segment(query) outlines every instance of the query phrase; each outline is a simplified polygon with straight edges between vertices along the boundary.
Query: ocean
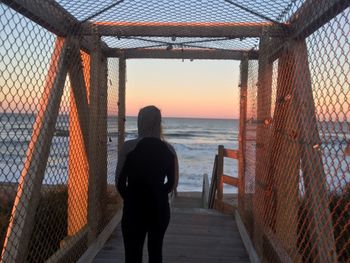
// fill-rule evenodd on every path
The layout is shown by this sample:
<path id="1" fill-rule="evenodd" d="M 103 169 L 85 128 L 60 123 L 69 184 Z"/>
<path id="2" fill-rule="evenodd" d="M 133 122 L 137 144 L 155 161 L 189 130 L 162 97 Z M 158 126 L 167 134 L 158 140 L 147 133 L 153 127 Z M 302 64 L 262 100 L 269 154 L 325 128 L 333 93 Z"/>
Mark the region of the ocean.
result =
<path id="1" fill-rule="evenodd" d="M 218 119 L 178 118 L 163 118 L 163 133 L 165 140 L 173 145 L 178 155 L 180 175 L 178 191 L 202 191 L 203 175 L 207 174 L 211 178 L 215 155 L 217 151 L 218 145 L 224 145 L 225 148 L 238 149 L 238 131 L 239 125 L 238 120 Z M 11 183 L 18 182 L 31 136 L 33 124 L 35 120 L 34 115 L 26 114 L 12 114 L 0 113 L 0 182 Z M 339 123 L 324 122 L 319 125 L 322 143 L 321 147 L 325 172 L 327 176 L 327 184 L 330 191 L 345 191 L 350 183 L 350 157 L 346 150 L 349 146 L 350 135 L 347 122 Z M 66 184 L 68 179 L 68 161 L 69 135 L 68 131 L 69 119 L 67 115 L 59 115 L 56 125 L 56 130 L 51 147 L 43 183 L 49 185 Z M 107 120 L 108 128 L 108 184 L 114 184 L 114 176 L 117 159 L 117 117 L 110 116 Z M 137 138 L 137 117 L 126 117 L 126 140 Z M 238 161 L 225 158 L 224 165 L 224 173 L 229 175 L 238 176 Z M 224 192 L 228 193 L 237 192 L 234 187 L 225 185 Z M 300 190 L 303 195 L 303 183 L 300 179 Z"/>
<path id="2" fill-rule="evenodd" d="M 232 149 L 238 149 L 238 134 L 239 124 L 238 120 L 220 119 L 177 118 L 163 118 L 162 126 L 164 139 L 168 142 L 173 145 L 177 153 L 179 161 L 179 172 L 180 176 L 179 181 L 178 191 L 202 191 L 203 175 L 206 174 L 211 178 L 215 155 L 217 153 L 218 145 L 223 145 L 227 148 Z M 132 139 L 137 137 L 137 117 L 128 117 L 126 121 L 126 140 Z M 238 164 L 237 160 L 225 159 L 225 174 L 238 176 Z M 224 192 L 231 192 L 235 189 L 230 190 L 227 186 Z"/>
<path id="3" fill-rule="evenodd" d="M 227 149 L 238 149 L 238 120 L 216 119 L 176 118 L 163 118 L 163 133 L 165 140 L 173 145 L 178 155 L 180 175 L 178 191 L 202 191 L 203 175 L 207 174 L 211 177 L 214 161 L 218 145 L 224 145 Z M 35 120 L 34 116 L 29 114 L 6 114 L 2 113 L 0 117 L 0 182 L 18 182 L 29 142 L 31 137 L 32 127 Z M 56 131 L 51 146 L 50 153 L 43 183 L 51 185 L 67 183 L 68 151 L 69 141 L 68 130 L 69 120 L 67 115 L 60 115 L 56 124 Z M 114 174 L 117 161 L 117 117 L 109 116 L 108 121 L 108 184 L 114 184 Z M 127 117 L 126 122 L 126 141 L 137 137 L 137 117 Z M 236 160 L 230 160 L 228 158 L 225 162 L 224 173 L 237 176 L 237 170 L 238 164 Z M 226 187 L 224 192 L 232 192 L 236 191 L 232 187 L 228 188 Z"/>

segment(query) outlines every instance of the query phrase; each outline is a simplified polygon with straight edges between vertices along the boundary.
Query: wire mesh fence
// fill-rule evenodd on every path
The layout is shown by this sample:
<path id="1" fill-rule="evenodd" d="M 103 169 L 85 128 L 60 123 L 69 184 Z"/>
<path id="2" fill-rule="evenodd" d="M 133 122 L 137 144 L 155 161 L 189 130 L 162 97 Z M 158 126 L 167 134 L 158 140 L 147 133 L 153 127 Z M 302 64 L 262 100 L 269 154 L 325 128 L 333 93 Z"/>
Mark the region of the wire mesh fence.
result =
<path id="1" fill-rule="evenodd" d="M 246 159 L 246 193 L 252 174 L 255 181 L 253 204 L 254 223 L 247 217 L 245 222 L 258 253 L 263 258 L 270 262 L 277 260 L 303 262 L 347 262 L 350 258 L 349 230 L 350 216 L 348 212 L 349 200 L 350 161 L 348 151 L 350 135 L 349 94 L 350 82 L 348 78 L 350 64 L 349 60 L 350 44 L 348 36 L 350 25 L 350 12 L 347 8 L 306 38 L 285 41 L 283 52 L 274 57 L 271 47 L 276 47 L 274 41 L 270 39 L 269 47 L 265 51 L 270 57 L 270 65 L 259 64 L 253 67 L 254 61 L 249 64 L 249 75 L 248 96 Z M 259 72 L 266 70 L 272 84 L 258 83 L 258 92 L 255 87 Z M 254 148 L 250 145 L 253 138 Z M 259 50 L 261 57 L 264 50 Z M 256 119 L 256 126 L 252 125 Z"/>
<path id="2" fill-rule="evenodd" d="M 0 161 L 0 240 L 1 259 L 5 262 L 43 262 L 47 260 L 58 261 L 64 259 L 72 262 L 78 259 L 86 249 L 88 245 L 87 227 L 89 222 L 88 211 L 92 205 L 89 195 L 89 143 L 87 135 L 90 126 L 94 127 L 94 123 L 89 120 L 88 109 L 90 102 L 90 75 L 95 73 L 91 72 L 91 56 L 80 49 L 81 33 L 78 28 L 70 28 L 69 34 L 73 37 L 59 37 L 51 32 L 50 27 L 45 28 L 16 11 L 15 2 L 7 4 L 0 4 L 0 87 L 0 121 L 1 148 Z M 105 173 L 109 180 L 105 180 L 106 191 L 100 190 L 98 202 L 105 204 L 103 215 L 97 233 L 101 232 L 104 226 L 121 205 L 114 186 L 114 171 L 116 164 L 116 105 L 118 78 L 118 71 L 114 60 L 108 67 L 109 72 L 96 73 L 109 78 L 107 95 L 110 107 L 109 117 L 101 118 L 105 123 L 105 134 L 110 133 L 108 157 L 108 165 L 100 163 L 101 171 L 97 171 L 97 177 Z M 41 3 L 33 2 L 33 9 L 40 7 Z"/>
<path id="3" fill-rule="evenodd" d="M 259 51 L 259 60 L 248 62 L 247 113 L 245 137 L 245 210 L 240 212 L 259 256 L 270 262 L 280 259 L 302 262 L 321 262 L 350 261 L 350 216 L 348 211 L 350 204 L 349 182 L 350 178 L 350 119 L 349 96 L 350 11 L 345 1 L 284 0 L 270 1 L 151 1 L 26 1 L 4 0 L 0 5 L 0 123 L 0 247 L 4 262 L 35 262 L 67 260 L 75 261 L 104 229 L 120 207 L 121 201 L 114 187 L 114 170 L 116 165 L 118 128 L 117 123 L 118 58 L 106 58 L 105 54 L 116 56 L 116 51 L 135 49 L 193 50 L 212 51 L 238 51 L 245 55 Z M 136 35 L 135 26 L 162 26 L 157 35 L 147 29 L 150 35 Z M 112 25 L 118 30 L 101 34 L 102 43 L 98 34 L 100 25 Z M 201 29 L 186 31 L 186 25 Z M 180 29 L 182 36 L 173 35 Z M 225 36 L 216 36 L 219 31 Z"/>

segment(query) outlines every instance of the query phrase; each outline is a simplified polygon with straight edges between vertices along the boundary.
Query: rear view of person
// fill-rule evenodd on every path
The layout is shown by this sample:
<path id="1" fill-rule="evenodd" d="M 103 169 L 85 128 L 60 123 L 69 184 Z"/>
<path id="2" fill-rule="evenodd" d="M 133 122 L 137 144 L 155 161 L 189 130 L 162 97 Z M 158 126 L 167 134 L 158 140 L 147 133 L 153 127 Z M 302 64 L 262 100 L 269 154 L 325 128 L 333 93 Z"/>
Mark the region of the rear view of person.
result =
<path id="1" fill-rule="evenodd" d="M 170 217 L 170 211 L 168 199 L 168 194 L 172 191 L 176 191 L 178 176 L 177 159 L 176 154 L 172 146 L 161 139 L 161 115 L 159 109 L 154 106 L 149 106 L 140 110 L 138 118 L 138 128 L 139 136 L 137 139 L 125 142 L 119 157 L 116 173 L 116 181 L 117 187 L 124 201 L 122 224 L 122 229 L 125 252 L 125 263 L 135 263 L 142 262 L 142 255 L 144 243 L 146 235 L 148 236 L 148 245 L 149 263 L 155 263 L 162 262 L 162 248 L 164 235 L 169 223 Z"/>

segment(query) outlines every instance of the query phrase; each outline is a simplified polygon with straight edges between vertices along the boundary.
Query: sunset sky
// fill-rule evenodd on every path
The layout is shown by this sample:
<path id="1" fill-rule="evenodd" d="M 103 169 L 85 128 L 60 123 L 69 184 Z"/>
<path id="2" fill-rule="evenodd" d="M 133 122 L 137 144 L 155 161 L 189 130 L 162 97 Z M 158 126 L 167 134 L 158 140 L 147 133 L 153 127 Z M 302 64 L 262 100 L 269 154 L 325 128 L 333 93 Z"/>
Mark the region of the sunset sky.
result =
<path id="1" fill-rule="evenodd" d="M 228 61 L 186 60 L 183 62 L 180 60 L 139 60 L 127 60 L 126 106 L 126 114 L 129 116 L 135 116 L 141 107 L 152 104 L 157 106 L 161 109 L 163 116 L 174 117 L 228 118 L 238 118 L 239 114 L 239 90 L 238 86 L 239 70 L 239 61 Z"/>

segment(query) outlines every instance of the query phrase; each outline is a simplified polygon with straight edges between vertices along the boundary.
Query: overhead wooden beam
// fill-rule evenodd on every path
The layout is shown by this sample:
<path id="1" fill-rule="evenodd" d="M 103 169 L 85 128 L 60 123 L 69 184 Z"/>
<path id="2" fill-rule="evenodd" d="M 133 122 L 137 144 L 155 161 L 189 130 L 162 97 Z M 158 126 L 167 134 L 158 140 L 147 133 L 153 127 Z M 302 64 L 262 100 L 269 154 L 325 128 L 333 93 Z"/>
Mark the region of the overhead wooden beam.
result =
<path id="1" fill-rule="evenodd" d="M 98 34 L 106 36 L 137 36 L 160 37 L 226 37 L 233 38 L 256 37 L 260 37 L 264 28 L 268 28 L 269 32 L 272 37 L 278 37 L 285 36 L 288 31 L 289 25 L 278 25 L 268 22 L 263 23 L 247 22 L 244 23 L 240 22 L 211 22 L 209 23 L 197 22 L 121 22 L 87 22 L 82 24 L 83 32 L 86 36 L 92 33 L 91 28 L 96 28 Z"/>
<path id="2" fill-rule="evenodd" d="M 340 13 L 347 8 L 350 4 L 349 0 L 307 0 L 292 17 L 290 21 L 292 27 L 294 32 L 293 35 L 296 38 L 306 38 L 318 29 Z"/>
<path id="3" fill-rule="evenodd" d="M 161 49 L 133 49 L 129 50 L 113 49 L 111 48 L 105 51 L 106 56 L 111 57 L 119 57 L 123 56 L 127 59 L 201 59 L 224 60 L 241 60 L 244 56 L 248 56 L 250 60 L 258 59 L 258 51 L 234 50 L 224 50 L 202 49 L 193 49 L 187 50 L 175 49 L 171 50 Z"/>

